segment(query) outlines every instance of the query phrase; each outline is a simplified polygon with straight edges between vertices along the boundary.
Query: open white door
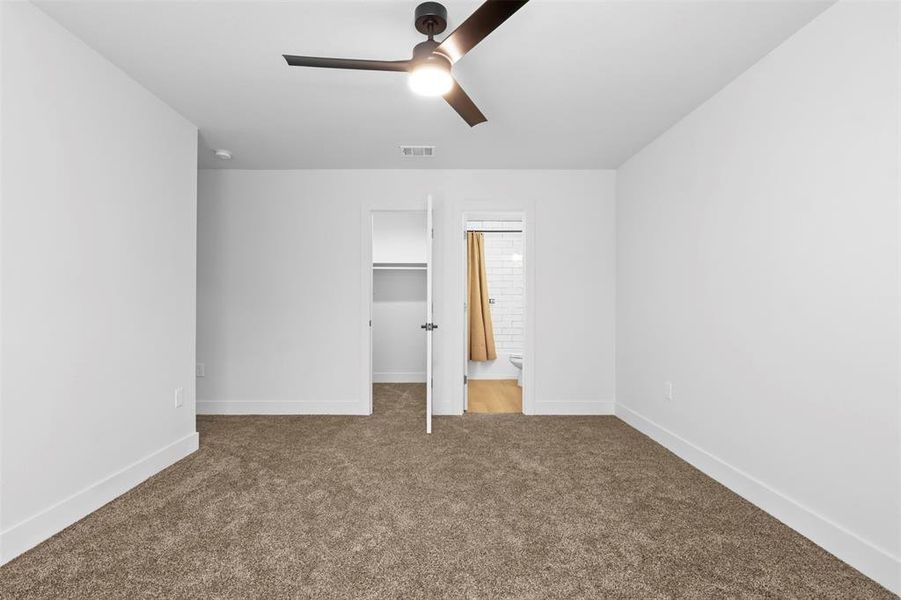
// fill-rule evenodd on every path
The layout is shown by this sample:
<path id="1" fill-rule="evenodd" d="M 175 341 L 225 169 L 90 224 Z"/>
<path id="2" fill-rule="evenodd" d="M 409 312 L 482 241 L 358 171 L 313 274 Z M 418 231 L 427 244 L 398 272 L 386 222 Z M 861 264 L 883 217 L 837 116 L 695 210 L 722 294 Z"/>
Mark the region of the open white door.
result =
<path id="1" fill-rule="evenodd" d="M 466 219 L 464 219 L 463 226 L 464 241 L 463 246 L 463 273 L 464 279 L 462 283 L 463 296 L 464 332 L 463 336 L 464 340 L 463 377 L 463 399 L 464 413 L 469 412 L 468 377 L 470 350 L 469 327 L 469 313 L 468 309 L 469 295 L 469 255 L 468 228 Z"/>
<path id="2" fill-rule="evenodd" d="M 437 326 L 433 321 L 433 237 L 434 239 L 432 198 L 429 194 L 427 198 L 426 241 L 426 286 L 427 290 L 426 313 L 426 321 L 422 327 L 426 332 L 426 384 L 427 388 L 426 395 L 426 432 L 431 434 L 432 426 L 433 384 L 432 344 L 433 333 Z"/>

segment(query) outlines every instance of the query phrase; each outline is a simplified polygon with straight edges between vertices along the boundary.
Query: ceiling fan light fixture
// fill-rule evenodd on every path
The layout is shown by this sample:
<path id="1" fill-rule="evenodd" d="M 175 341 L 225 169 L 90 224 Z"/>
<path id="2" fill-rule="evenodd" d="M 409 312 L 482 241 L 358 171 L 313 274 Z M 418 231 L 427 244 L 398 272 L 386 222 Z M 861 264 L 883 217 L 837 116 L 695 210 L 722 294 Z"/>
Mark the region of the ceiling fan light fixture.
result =
<path id="1" fill-rule="evenodd" d="M 418 95 L 427 96 L 440 96 L 445 94 L 450 91 L 453 86 L 454 81 L 449 70 L 438 64 L 432 63 L 416 66 L 409 75 L 408 83 L 411 90 Z"/>
<path id="2" fill-rule="evenodd" d="M 471 128 L 488 120 L 452 76 L 452 66 L 529 1 L 527 0 L 484 0 L 482 4 L 449 35 L 439 42 L 434 39 L 436 35 L 443 33 L 447 25 L 447 9 L 437 1 L 423 2 L 415 8 L 414 24 L 417 31 L 429 39 L 414 45 L 412 57 L 408 60 L 380 60 L 335 58 L 282 54 L 289 66 L 376 71 L 403 72 L 408 74 L 408 85 L 414 93 L 425 96 L 443 96 L 447 103 Z"/>

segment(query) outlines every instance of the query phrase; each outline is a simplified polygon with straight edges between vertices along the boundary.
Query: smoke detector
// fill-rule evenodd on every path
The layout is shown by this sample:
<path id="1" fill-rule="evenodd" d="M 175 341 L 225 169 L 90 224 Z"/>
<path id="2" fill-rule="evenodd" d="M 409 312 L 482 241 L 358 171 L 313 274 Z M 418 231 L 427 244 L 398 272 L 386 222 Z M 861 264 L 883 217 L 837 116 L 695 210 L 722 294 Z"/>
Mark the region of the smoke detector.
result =
<path id="1" fill-rule="evenodd" d="M 222 160 L 232 160 L 232 154 L 230 151 L 223 149 L 218 149 L 214 151 L 214 155 L 217 159 Z"/>
<path id="2" fill-rule="evenodd" d="M 435 146 L 424 146 L 420 145 L 416 146 L 410 145 L 400 145 L 401 155 L 404 157 L 430 157 L 434 156 L 435 150 Z"/>

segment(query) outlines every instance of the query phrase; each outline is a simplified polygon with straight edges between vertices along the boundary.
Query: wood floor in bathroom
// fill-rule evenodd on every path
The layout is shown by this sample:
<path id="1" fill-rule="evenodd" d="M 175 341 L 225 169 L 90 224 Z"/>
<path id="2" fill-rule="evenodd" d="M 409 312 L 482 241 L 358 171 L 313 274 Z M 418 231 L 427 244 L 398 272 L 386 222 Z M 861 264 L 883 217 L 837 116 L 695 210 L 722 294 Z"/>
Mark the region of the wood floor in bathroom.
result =
<path id="1" fill-rule="evenodd" d="M 522 389 L 514 378 L 510 380 L 469 380 L 468 385 L 468 413 L 522 413 Z"/>

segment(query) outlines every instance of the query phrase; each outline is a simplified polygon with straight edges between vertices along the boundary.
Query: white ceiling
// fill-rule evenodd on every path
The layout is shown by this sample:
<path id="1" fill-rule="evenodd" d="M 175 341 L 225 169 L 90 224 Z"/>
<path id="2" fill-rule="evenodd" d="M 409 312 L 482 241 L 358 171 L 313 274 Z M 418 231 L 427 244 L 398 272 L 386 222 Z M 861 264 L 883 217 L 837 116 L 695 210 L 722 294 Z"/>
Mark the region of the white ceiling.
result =
<path id="1" fill-rule="evenodd" d="M 614 168 L 824 10 L 829 3 L 816 0 L 748 1 L 531 1 L 455 66 L 457 78 L 489 119 L 471 130 L 441 99 L 413 96 L 402 73 L 291 68 L 284 63 L 281 53 L 357 58 L 406 59 L 421 37 L 412 26 L 415 1 L 222 2 L 146 1 L 136 2 L 37 2 L 45 11 L 197 125 L 201 133 L 200 166 L 260 169 L 325 168 Z M 478 2 L 446 0 L 450 31 L 478 6 Z M 399 144 L 437 145 L 435 158 L 400 158 Z M 226 164 L 212 158 L 210 148 L 228 148 L 235 158 Z"/>

